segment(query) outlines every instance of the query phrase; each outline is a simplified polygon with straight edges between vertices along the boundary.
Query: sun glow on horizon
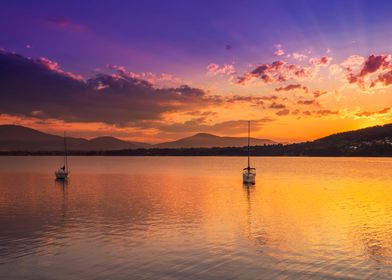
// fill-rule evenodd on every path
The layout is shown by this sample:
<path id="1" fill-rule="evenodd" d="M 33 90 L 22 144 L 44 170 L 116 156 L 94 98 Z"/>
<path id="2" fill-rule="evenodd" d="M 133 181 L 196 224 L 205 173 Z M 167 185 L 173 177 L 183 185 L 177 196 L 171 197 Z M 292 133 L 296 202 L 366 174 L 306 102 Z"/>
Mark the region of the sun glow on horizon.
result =
<path id="1" fill-rule="evenodd" d="M 0 96 L 0 124 L 14 123 L 61 135 L 65 129 L 75 136 L 88 138 L 109 135 L 128 140 L 154 143 L 172 140 L 202 132 L 225 136 L 246 136 L 246 121 L 252 120 L 252 136 L 283 142 L 308 141 L 334 133 L 390 123 L 392 118 L 392 100 L 390 93 L 392 82 L 392 50 L 388 47 L 392 42 L 386 31 L 392 21 L 386 12 L 388 3 L 367 6 L 365 2 L 349 1 L 344 4 L 338 1 L 311 3 L 306 1 L 295 5 L 289 1 L 278 3 L 266 1 L 263 6 L 253 2 L 241 12 L 225 6 L 230 18 L 212 3 L 208 9 L 201 9 L 190 3 L 183 10 L 189 10 L 188 26 L 182 26 L 184 19 L 168 10 L 170 16 L 161 21 L 163 39 L 146 21 L 151 12 L 143 4 L 134 8 L 134 3 L 124 4 L 123 10 L 138 14 L 125 20 L 120 26 L 115 18 L 108 18 L 105 27 L 95 14 L 82 13 L 63 7 L 64 16 L 56 18 L 52 16 L 59 7 L 48 5 L 40 9 L 37 19 L 29 17 L 23 18 L 23 24 L 30 26 L 29 31 L 22 28 L 17 15 L 21 13 L 16 4 L 9 4 L 8 13 L 1 12 L 0 26 L 13 24 L 18 30 L 19 41 L 26 41 L 21 45 L 9 39 L 0 40 L 0 65 L 2 92 Z M 365 12 L 377 12 L 378 18 L 365 19 L 358 16 Z M 349 25 L 341 15 L 345 12 L 353 14 Z M 4 38 L 11 38 L 15 31 L 4 28 Z M 265 18 L 258 17 L 260 11 L 276 16 Z M 192 30 L 192 37 L 183 35 L 185 30 Z M 200 25 L 200 14 L 207 20 Z M 35 34 L 37 40 L 31 40 L 31 34 Z M 109 5 L 108 9 L 118 9 Z"/>

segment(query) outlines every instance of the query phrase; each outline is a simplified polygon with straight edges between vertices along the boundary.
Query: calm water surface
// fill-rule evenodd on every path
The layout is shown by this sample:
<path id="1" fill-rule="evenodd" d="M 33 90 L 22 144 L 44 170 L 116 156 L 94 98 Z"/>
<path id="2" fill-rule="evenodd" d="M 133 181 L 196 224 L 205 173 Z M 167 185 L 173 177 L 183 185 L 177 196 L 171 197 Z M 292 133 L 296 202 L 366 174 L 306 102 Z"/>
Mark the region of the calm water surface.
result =
<path id="1" fill-rule="evenodd" d="M 67 184 L 55 183 L 53 172 L 60 164 L 60 157 L 0 157 L 0 279 L 320 279 L 390 279 L 392 274 L 392 159 L 378 158 L 253 158 L 258 173 L 255 187 L 247 188 L 242 185 L 241 170 L 246 162 L 245 158 L 223 157 L 70 157 L 71 177 Z"/>

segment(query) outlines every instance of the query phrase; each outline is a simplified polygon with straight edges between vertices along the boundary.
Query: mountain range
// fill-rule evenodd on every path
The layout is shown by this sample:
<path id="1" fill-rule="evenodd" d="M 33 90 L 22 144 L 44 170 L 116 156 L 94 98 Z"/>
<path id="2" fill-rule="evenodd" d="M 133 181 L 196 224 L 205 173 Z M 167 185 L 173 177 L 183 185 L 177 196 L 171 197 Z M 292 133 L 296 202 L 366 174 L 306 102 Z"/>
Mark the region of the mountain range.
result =
<path id="1" fill-rule="evenodd" d="M 244 148 L 247 144 L 247 137 L 224 137 L 203 133 L 198 134 L 175 141 L 162 143 L 153 145 L 145 143 L 124 141 L 113 137 L 100 137 L 88 140 L 88 139 L 67 137 L 67 145 L 71 153 L 77 155 L 133 155 L 142 156 L 149 155 L 172 156 L 242 156 L 248 154 Z M 392 124 L 380 125 L 357 130 L 333 134 L 313 141 L 291 144 L 280 144 L 267 139 L 251 138 L 252 156 L 392 156 Z M 7 155 L 18 154 L 22 155 L 26 154 L 59 154 L 63 148 L 63 137 L 45 133 L 26 127 L 11 125 L 1 125 L 0 130 L 0 154 Z"/>
<path id="2" fill-rule="evenodd" d="M 247 145 L 247 137 L 223 137 L 205 133 L 199 133 L 192 136 L 180 139 L 175 141 L 162 143 L 153 145 L 148 143 L 125 141 L 114 137 L 108 136 L 94 138 L 89 140 L 81 138 L 66 137 L 67 148 L 71 151 L 99 151 L 122 150 L 144 148 L 201 148 L 224 147 L 242 147 Z M 14 125 L 0 125 L 0 151 L 59 151 L 63 150 L 64 144 L 64 137 L 41 132 L 37 130 L 26 127 Z M 263 139 L 251 138 L 251 144 L 255 145 L 278 144 L 270 139 Z"/>

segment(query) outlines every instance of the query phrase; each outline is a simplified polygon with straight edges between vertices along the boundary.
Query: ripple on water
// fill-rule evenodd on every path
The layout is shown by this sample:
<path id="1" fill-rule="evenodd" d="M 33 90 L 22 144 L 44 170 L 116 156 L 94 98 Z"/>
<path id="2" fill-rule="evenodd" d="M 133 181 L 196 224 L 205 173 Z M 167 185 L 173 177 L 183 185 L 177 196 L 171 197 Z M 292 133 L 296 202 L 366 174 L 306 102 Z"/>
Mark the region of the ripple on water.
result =
<path id="1" fill-rule="evenodd" d="M 0 161 L 0 257 L 0 274 L 6 279 L 52 279 L 54 274 L 59 279 L 303 279 L 389 279 L 392 272 L 392 200 L 391 177 L 392 159 L 304 158 L 255 158 L 253 162 L 259 172 L 256 186 L 249 188 L 242 186 L 240 172 L 245 159 L 235 158 L 204 157 L 200 158 L 70 157 L 73 170 L 71 180 L 66 184 L 53 183 L 52 169 L 58 159 L 54 157 L 2 157 Z"/>

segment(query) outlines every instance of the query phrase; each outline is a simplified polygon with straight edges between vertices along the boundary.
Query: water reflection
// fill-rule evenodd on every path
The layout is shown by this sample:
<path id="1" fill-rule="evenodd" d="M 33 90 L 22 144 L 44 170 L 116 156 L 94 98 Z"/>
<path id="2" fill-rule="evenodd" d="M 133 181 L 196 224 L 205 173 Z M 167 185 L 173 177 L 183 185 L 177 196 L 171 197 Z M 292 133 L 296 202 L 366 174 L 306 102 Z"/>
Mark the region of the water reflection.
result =
<path id="1" fill-rule="evenodd" d="M 61 278 L 128 279 L 157 279 L 161 278 L 184 279 L 223 279 L 230 278 L 245 279 L 266 278 L 367 278 L 388 279 L 392 269 L 392 195 L 390 170 L 392 166 L 392 159 L 255 158 L 254 163 L 261 172 L 256 186 L 241 186 L 241 161 L 234 158 L 73 158 L 74 173 L 71 181 L 53 182 L 52 169 L 54 158 L 0 158 L 0 211 L 0 274 L 7 279 L 19 278 L 30 279 L 44 278 L 55 273 Z M 36 169 L 38 159 L 41 169 Z"/>
<path id="2" fill-rule="evenodd" d="M 54 181 L 56 186 L 58 187 L 64 192 L 68 186 L 68 180 L 59 179 L 55 179 Z"/>
<path id="3" fill-rule="evenodd" d="M 262 213 L 257 213 L 258 209 L 255 201 L 256 191 L 256 185 L 250 185 L 244 184 L 243 189 L 245 194 L 246 204 L 246 217 L 247 225 L 246 230 L 247 238 L 257 246 L 259 252 L 263 252 L 263 248 L 267 242 L 267 238 L 265 230 L 262 224 Z"/>

